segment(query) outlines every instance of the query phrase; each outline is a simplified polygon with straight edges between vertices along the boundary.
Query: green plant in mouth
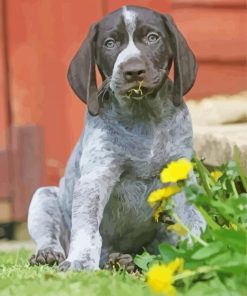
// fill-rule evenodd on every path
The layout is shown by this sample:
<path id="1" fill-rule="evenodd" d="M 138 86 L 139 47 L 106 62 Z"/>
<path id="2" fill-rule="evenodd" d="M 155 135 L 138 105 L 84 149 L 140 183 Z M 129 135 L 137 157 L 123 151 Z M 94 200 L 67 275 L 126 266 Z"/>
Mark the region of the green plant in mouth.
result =
<path id="1" fill-rule="evenodd" d="M 144 81 L 138 81 L 138 88 L 134 88 L 130 89 L 127 93 L 127 98 L 132 99 L 130 98 L 137 97 L 142 97 L 143 95 L 142 86 Z"/>
<path id="2" fill-rule="evenodd" d="M 176 260 L 180 259 L 184 261 L 184 269 L 172 274 L 172 280 L 169 287 L 164 281 L 164 290 L 161 289 L 165 273 L 155 274 L 156 278 L 151 281 L 153 292 L 158 286 L 162 295 L 197 295 L 223 296 L 228 295 L 246 295 L 247 287 L 247 233 L 246 229 L 247 217 L 247 180 L 241 167 L 237 150 L 235 150 L 234 160 L 211 173 L 196 156 L 193 161 L 194 171 L 199 182 L 195 183 L 181 177 L 185 168 L 175 164 L 172 171 L 170 165 L 162 171 L 163 175 L 167 181 L 171 178 L 173 188 L 176 186 L 185 191 L 188 202 L 193 203 L 207 221 L 206 231 L 199 238 L 191 232 L 190 228 L 185 226 L 180 219 L 174 212 L 172 199 L 160 191 L 153 192 L 149 197 L 150 205 L 154 207 L 155 220 L 166 221 L 162 216 L 162 212 L 171 217 L 173 225 L 166 226 L 168 230 L 175 232 L 183 238 L 177 247 L 164 243 L 159 246 L 159 255 L 155 256 L 145 252 L 141 255 L 136 255 L 135 262 L 147 277 L 149 283 L 149 279 L 157 265 L 161 266 L 160 270 L 167 270 L 170 264 Z M 179 171 L 176 175 L 176 166 Z"/>

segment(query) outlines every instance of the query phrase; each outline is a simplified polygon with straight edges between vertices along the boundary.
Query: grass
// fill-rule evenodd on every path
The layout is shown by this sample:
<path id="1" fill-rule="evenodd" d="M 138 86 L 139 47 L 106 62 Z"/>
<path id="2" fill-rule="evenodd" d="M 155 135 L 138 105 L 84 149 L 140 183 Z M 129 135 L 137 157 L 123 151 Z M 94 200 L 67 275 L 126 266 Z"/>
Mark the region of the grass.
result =
<path id="1" fill-rule="evenodd" d="M 40 266 L 34 267 L 30 267 L 28 263 L 28 259 L 30 255 L 29 251 L 21 250 L 18 252 L 0 252 L 0 296 L 37 296 L 42 295 L 49 296 L 53 295 L 60 296 L 70 295 L 75 296 L 106 296 L 116 296 L 129 296 L 127 295 L 144 296 L 153 295 L 145 283 L 143 279 L 139 279 L 135 276 L 128 275 L 124 272 L 111 272 L 107 271 L 87 272 L 75 272 L 63 273 L 57 272 L 56 267 Z"/>

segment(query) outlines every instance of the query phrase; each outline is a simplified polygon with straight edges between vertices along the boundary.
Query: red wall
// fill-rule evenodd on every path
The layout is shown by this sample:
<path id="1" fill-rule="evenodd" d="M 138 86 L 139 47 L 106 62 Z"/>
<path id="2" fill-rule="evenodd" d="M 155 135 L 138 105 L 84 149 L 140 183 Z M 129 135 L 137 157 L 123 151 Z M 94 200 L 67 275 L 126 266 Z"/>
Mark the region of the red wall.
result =
<path id="1" fill-rule="evenodd" d="M 187 38 L 199 62 L 199 70 L 196 82 L 192 90 L 187 97 L 190 98 L 200 98 L 216 94 L 233 94 L 241 91 L 247 89 L 246 82 L 247 73 L 246 66 L 247 40 L 247 24 L 246 1 L 242 0 L 173 0 L 172 14 L 181 30 Z"/>
<path id="2" fill-rule="evenodd" d="M 79 0 L 75 1 L 66 0 L 62 1 L 58 0 L 24 0 L 20 1 L 8 0 L 7 5 L 8 51 L 10 74 L 10 85 L 12 120 L 13 125 L 37 124 L 43 126 L 45 133 L 45 152 L 47 179 L 48 183 L 55 183 L 62 172 L 66 159 L 82 129 L 83 123 L 83 113 L 84 107 L 72 92 L 67 82 L 67 70 L 69 62 L 87 32 L 89 25 L 102 17 L 102 9 L 101 2 L 97 0 L 91 0 L 89 7 L 88 2 Z"/>
<path id="3" fill-rule="evenodd" d="M 3 1 L 0 1 L 0 149 L 2 149 L 6 148 L 7 144 L 7 137 L 6 133 L 9 122 L 9 115 L 7 111 L 8 109 L 8 99 L 7 101 L 8 95 L 7 76 L 6 65 L 7 53 L 6 42 L 4 42 L 6 33 L 6 27 L 4 15 L 4 5 Z"/>

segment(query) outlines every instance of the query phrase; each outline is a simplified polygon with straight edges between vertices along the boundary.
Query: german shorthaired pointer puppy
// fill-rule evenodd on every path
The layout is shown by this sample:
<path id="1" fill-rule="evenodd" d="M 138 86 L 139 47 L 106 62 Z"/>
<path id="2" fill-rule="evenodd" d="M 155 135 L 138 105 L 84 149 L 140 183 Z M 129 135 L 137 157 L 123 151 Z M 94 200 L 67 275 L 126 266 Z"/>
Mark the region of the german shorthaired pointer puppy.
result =
<path id="1" fill-rule="evenodd" d="M 149 193 L 162 186 L 158 175 L 166 164 L 173 160 L 183 157 L 192 158 L 192 129 L 190 115 L 182 97 L 193 87 L 197 70 L 196 60 L 186 41 L 171 17 L 145 8 L 133 6 L 126 6 L 110 14 L 92 26 L 88 35 L 73 59 L 69 68 L 68 77 L 70 85 L 79 98 L 87 104 L 88 110 L 86 117 L 85 128 L 68 162 L 64 177 L 60 181 L 59 187 L 46 187 L 38 189 L 33 196 L 29 211 L 28 224 L 30 234 L 37 246 L 36 254 L 31 258 L 31 264 L 48 264 L 59 263 L 60 270 L 94 270 L 104 266 L 111 252 L 130 253 L 134 254 L 144 246 L 149 250 L 154 250 L 163 241 L 174 241 L 169 235 L 163 224 L 154 222 L 152 208 L 146 203 Z M 205 227 L 205 221 L 192 205 L 186 203 L 185 193 L 181 192 L 174 196 L 176 212 L 185 224 L 198 236 Z M 96 64 L 104 82 L 99 90 L 97 89 L 95 68 Z M 174 63 L 174 82 L 167 77 Z"/>

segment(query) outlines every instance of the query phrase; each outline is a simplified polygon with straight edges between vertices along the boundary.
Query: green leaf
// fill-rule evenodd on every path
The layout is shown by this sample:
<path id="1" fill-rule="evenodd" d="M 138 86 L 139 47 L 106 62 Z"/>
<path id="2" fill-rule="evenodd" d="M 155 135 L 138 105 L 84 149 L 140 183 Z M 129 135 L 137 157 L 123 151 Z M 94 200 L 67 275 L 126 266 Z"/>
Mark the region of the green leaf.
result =
<path id="1" fill-rule="evenodd" d="M 188 296 L 233 296 L 230 291 L 227 290 L 227 289 L 219 279 L 218 277 L 215 278 L 205 283 L 201 282 L 198 282 L 191 286 L 191 288 L 185 294 L 181 294 L 181 295 Z"/>
<path id="2" fill-rule="evenodd" d="M 235 274 L 240 274 L 247 271 L 247 256 L 236 252 L 227 251 L 222 253 L 221 253 L 212 258 L 211 258 L 206 262 L 210 265 L 217 266 L 218 270 L 224 273 Z"/>
<path id="3" fill-rule="evenodd" d="M 185 261 L 184 265 L 185 271 L 186 269 L 193 270 L 194 270 L 203 265 L 205 263 L 201 260 L 193 260 L 189 259 Z"/>
<path id="4" fill-rule="evenodd" d="M 239 175 L 237 163 L 234 161 L 230 161 L 227 166 L 226 174 L 228 178 L 228 179 L 232 179 L 232 180 L 236 179 Z"/>
<path id="5" fill-rule="evenodd" d="M 199 212 L 200 212 L 206 221 L 209 226 L 213 229 L 215 230 L 216 229 L 220 229 L 220 227 L 211 217 L 205 210 L 204 208 L 200 206 L 201 207 L 198 207 Z"/>
<path id="6" fill-rule="evenodd" d="M 168 244 L 162 243 L 159 247 L 160 254 L 164 262 L 166 263 L 171 261 L 178 257 L 183 258 L 185 254 L 185 251 L 183 250 L 176 249 L 176 248 Z"/>
<path id="7" fill-rule="evenodd" d="M 218 230 L 215 230 L 212 232 L 215 238 L 216 239 L 227 245 L 228 247 L 241 253 L 244 254 L 246 253 L 246 232 L 239 230 L 238 231 L 231 229 L 222 229 Z"/>
<path id="8" fill-rule="evenodd" d="M 211 243 L 207 246 L 201 248 L 194 253 L 191 257 L 192 259 L 199 260 L 205 259 L 210 257 L 218 253 L 224 248 L 224 244 L 221 242 L 214 242 L 216 243 Z"/>
<path id="9" fill-rule="evenodd" d="M 200 160 L 196 159 L 195 158 L 196 164 L 198 171 L 203 187 L 205 190 L 207 194 L 210 199 L 213 197 L 210 187 L 209 182 L 209 174 L 207 170 Z"/>
<path id="10" fill-rule="evenodd" d="M 134 259 L 134 263 L 140 268 L 145 271 L 147 271 L 150 263 L 155 260 L 156 256 L 152 255 L 151 255 L 147 252 L 145 252 L 141 255 L 136 255 L 136 257 Z"/>

